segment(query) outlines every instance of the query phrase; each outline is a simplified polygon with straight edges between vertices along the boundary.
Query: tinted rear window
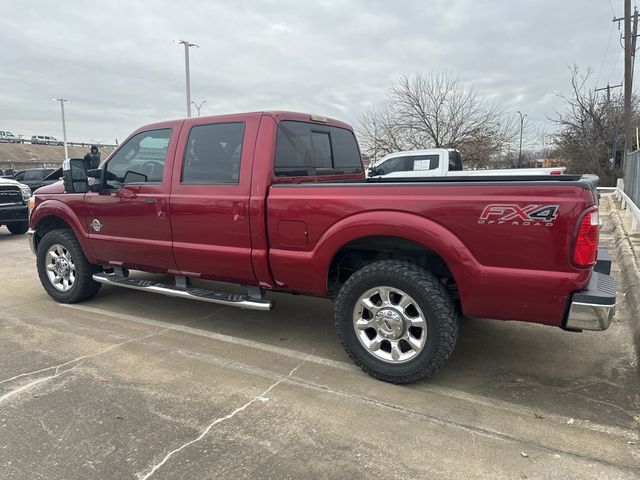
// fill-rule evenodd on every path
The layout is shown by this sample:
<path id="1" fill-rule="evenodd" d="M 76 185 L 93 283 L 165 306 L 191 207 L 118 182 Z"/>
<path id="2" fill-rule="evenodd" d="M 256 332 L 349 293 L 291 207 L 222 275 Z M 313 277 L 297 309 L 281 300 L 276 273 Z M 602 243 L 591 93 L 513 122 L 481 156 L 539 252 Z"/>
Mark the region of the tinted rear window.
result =
<path id="1" fill-rule="evenodd" d="M 308 176 L 331 175 L 359 173 L 362 171 L 360 156 L 355 137 L 351 131 L 337 127 L 293 121 L 284 121 L 279 123 L 277 138 L 275 169 L 275 176 Z"/>
<path id="2" fill-rule="evenodd" d="M 226 123 L 222 124 L 212 124 L 195 126 L 191 129 L 183 165 L 182 184 L 238 184 L 239 180 L 242 146 L 244 131 L 244 123 Z"/>
<path id="3" fill-rule="evenodd" d="M 450 151 L 449 154 L 449 171 L 462 171 L 463 169 L 462 161 L 460 153 L 457 151 Z"/>

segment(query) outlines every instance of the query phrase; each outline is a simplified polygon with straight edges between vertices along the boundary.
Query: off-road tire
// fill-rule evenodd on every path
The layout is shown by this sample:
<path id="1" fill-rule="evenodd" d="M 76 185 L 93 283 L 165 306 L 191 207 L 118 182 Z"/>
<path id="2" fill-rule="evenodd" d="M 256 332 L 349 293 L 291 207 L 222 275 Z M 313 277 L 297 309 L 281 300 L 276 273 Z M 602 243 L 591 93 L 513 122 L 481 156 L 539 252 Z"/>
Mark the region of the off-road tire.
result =
<path id="1" fill-rule="evenodd" d="M 7 228 L 9 232 L 15 235 L 25 234 L 28 230 L 29 226 L 29 224 L 26 220 L 25 222 L 13 223 L 7 224 Z"/>
<path id="2" fill-rule="evenodd" d="M 88 262 L 78 241 L 72 231 L 68 229 L 60 229 L 47 232 L 38 244 L 36 254 L 38 275 L 45 290 L 53 299 L 60 303 L 77 303 L 89 299 L 96 295 L 102 284 L 93 280 L 92 275 L 103 270 L 100 266 L 94 265 Z M 56 289 L 52 284 L 47 274 L 46 267 L 46 255 L 50 247 L 57 244 L 62 245 L 72 256 L 76 272 L 75 280 L 70 290 L 63 292 Z"/>
<path id="3" fill-rule="evenodd" d="M 335 320 L 338 336 L 348 356 L 365 372 L 378 379 L 396 384 L 412 383 L 430 377 L 440 369 L 450 356 L 457 340 L 459 328 L 459 319 L 458 314 L 449 296 L 437 278 L 422 268 L 406 262 L 391 260 L 382 260 L 367 265 L 349 277 L 340 290 L 335 303 Z M 364 292 L 379 286 L 395 287 L 404 291 L 414 299 L 424 314 L 427 326 L 426 344 L 421 352 L 405 363 L 391 364 L 377 358 L 364 347 L 358 338 L 353 322 L 353 314 L 357 301 Z"/>

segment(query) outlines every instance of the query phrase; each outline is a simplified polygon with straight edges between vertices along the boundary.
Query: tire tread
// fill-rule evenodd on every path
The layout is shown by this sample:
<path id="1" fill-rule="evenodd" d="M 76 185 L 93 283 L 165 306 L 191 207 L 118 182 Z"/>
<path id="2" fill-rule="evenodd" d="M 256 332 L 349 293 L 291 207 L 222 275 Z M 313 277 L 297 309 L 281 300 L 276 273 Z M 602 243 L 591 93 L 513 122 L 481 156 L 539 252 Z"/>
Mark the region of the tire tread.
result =
<path id="1" fill-rule="evenodd" d="M 375 378 L 396 384 L 402 384 L 413 383 L 429 377 L 436 373 L 450 357 L 456 343 L 459 331 L 459 322 L 457 312 L 447 292 L 434 275 L 419 266 L 407 262 L 392 260 L 382 260 L 370 264 L 357 271 L 345 283 L 337 296 L 335 310 L 336 329 L 340 340 L 349 358 L 365 372 Z M 434 353 L 428 357 L 427 363 L 406 374 L 396 374 L 373 367 L 358 354 L 356 348 L 362 347 L 358 344 L 355 349 L 347 335 L 346 329 L 350 327 L 353 305 L 349 303 L 350 290 L 359 283 L 375 276 L 380 277 L 401 279 L 410 283 L 428 295 L 430 312 L 432 316 L 437 317 L 437 326 Z M 435 334 L 429 327 L 427 335 Z"/>
<path id="2" fill-rule="evenodd" d="M 40 280 L 47 293 L 55 300 L 60 303 L 78 303 L 93 297 L 97 294 L 102 284 L 93 280 L 92 275 L 102 270 L 100 266 L 89 263 L 77 239 L 72 231 L 68 229 L 58 229 L 47 232 L 39 242 L 37 252 L 37 267 Z M 74 286 L 69 292 L 61 292 L 55 289 L 51 284 L 46 273 L 41 256 L 46 255 L 46 251 L 53 243 L 59 243 L 63 245 L 70 251 L 75 263 L 77 272 L 76 279 Z"/>

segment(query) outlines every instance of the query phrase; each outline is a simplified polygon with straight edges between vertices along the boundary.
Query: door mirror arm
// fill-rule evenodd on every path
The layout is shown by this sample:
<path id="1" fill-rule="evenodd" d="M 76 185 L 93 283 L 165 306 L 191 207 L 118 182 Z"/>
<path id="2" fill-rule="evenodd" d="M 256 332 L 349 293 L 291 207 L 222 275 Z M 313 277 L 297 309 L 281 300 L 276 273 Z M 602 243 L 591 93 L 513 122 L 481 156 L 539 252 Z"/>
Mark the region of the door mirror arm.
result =
<path id="1" fill-rule="evenodd" d="M 89 184 L 89 191 L 94 192 L 99 192 L 103 190 L 103 169 L 91 169 L 87 171 L 87 177 L 95 180 Z"/>

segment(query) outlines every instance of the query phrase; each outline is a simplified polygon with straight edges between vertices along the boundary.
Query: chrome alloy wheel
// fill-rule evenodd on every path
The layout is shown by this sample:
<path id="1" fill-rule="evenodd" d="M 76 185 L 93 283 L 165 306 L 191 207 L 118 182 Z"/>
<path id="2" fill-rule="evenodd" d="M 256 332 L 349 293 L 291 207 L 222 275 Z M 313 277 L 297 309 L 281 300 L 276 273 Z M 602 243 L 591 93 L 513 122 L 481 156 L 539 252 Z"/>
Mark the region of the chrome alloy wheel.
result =
<path id="1" fill-rule="evenodd" d="M 427 326 L 425 316 L 415 300 L 402 290 L 392 287 L 381 286 L 367 290 L 356 302 L 353 312 L 353 324 L 357 338 L 369 353 L 376 358 L 385 362 L 393 364 L 403 363 L 409 361 L 421 352 L 426 344 L 427 334 Z"/>
<path id="2" fill-rule="evenodd" d="M 67 292 L 73 287 L 76 277 L 76 268 L 72 257 L 69 251 L 63 245 L 57 244 L 53 244 L 48 250 L 46 254 L 46 272 L 49 280 L 56 289 L 62 292 Z"/>

